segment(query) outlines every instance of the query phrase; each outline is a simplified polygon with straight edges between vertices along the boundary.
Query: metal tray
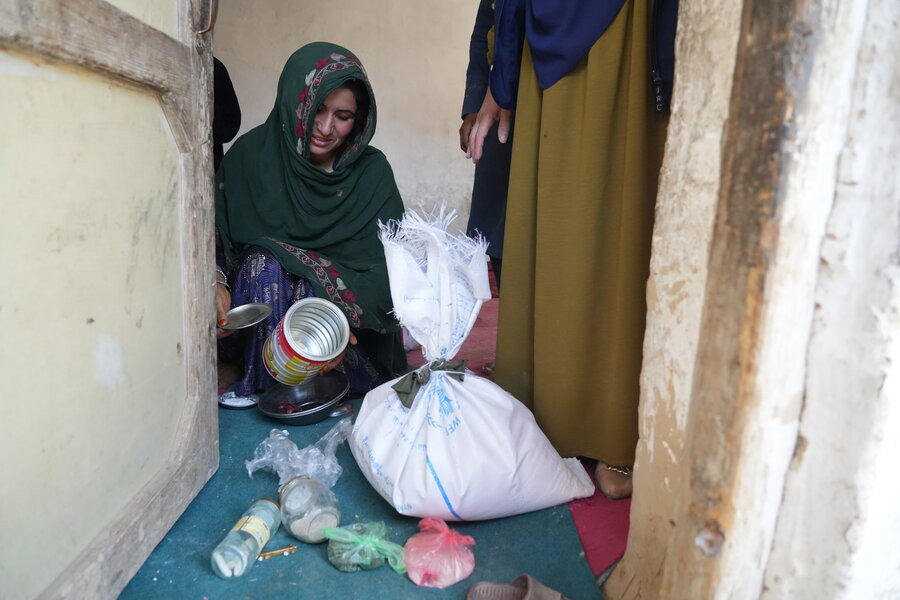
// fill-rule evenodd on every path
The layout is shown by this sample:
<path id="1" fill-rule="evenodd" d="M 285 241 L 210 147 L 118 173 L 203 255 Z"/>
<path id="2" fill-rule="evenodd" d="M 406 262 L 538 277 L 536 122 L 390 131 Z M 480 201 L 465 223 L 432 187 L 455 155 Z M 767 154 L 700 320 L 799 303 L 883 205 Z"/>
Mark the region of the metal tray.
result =
<path id="1" fill-rule="evenodd" d="M 227 324 L 221 326 L 222 329 L 242 329 L 256 324 L 267 318 L 272 313 L 272 307 L 264 303 L 248 303 L 233 308 L 226 313 Z"/>
<path id="2" fill-rule="evenodd" d="M 343 407 L 338 406 L 348 393 L 350 385 L 346 376 L 338 370 L 332 370 L 326 374 L 317 376 L 296 386 L 290 386 L 279 383 L 265 392 L 260 398 L 257 405 L 258 409 L 265 415 L 288 424 L 305 425 L 317 423 L 332 415 L 333 412 L 346 413 Z"/>

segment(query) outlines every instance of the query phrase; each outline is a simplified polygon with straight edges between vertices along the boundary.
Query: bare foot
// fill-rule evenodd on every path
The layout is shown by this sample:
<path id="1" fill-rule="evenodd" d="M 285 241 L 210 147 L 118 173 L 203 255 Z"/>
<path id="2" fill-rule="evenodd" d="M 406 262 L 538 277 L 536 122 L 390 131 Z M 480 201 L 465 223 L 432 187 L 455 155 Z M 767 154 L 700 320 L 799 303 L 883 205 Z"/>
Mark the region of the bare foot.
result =
<path id="1" fill-rule="evenodd" d="M 240 368 L 236 365 L 232 363 L 217 363 L 217 385 L 218 393 L 221 394 L 229 390 L 232 384 L 239 380 L 242 374 Z"/>
<path id="2" fill-rule="evenodd" d="M 610 466 L 599 460 L 595 470 L 595 480 L 600 490 L 607 498 L 615 500 L 630 497 L 632 493 L 633 485 L 632 477 L 633 473 L 631 466 L 623 467 Z"/>

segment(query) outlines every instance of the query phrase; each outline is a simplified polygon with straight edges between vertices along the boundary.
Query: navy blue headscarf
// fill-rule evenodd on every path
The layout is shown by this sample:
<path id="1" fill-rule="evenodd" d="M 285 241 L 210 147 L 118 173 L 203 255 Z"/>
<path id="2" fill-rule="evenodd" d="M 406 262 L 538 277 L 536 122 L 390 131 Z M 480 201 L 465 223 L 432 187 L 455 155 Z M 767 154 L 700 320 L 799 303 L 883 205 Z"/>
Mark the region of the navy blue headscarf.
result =
<path id="1" fill-rule="evenodd" d="M 495 0 L 495 47 L 490 87 L 495 100 L 503 108 L 514 109 L 518 81 L 520 58 L 524 39 L 528 39 L 538 83 L 542 89 L 547 89 L 572 70 L 587 53 L 611 23 L 623 5 L 625 0 Z"/>

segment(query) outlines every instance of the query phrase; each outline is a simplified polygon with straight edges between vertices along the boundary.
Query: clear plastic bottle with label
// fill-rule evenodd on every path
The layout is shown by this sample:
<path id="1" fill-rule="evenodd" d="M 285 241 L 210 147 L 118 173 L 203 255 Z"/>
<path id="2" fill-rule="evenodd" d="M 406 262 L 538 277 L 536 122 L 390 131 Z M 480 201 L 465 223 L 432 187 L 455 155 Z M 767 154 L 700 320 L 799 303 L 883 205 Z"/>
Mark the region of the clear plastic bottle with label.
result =
<path id="1" fill-rule="evenodd" d="M 334 493 L 324 484 L 317 480 L 302 476 L 297 476 L 286 482 L 280 491 L 281 517 L 285 527 L 295 538 L 307 543 L 318 543 L 326 541 L 322 531 L 327 528 L 337 527 L 340 520 L 340 514 L 338 500 Z"/>
<path id="2" fill-rule="evenodd" d="M 242 576 L 256 560 L 265 545 L 278 528 L 281 522 L 279 504 L 266 498 L 254 501 L 234 526 L 213 551 L 211 557 L 211 566 L 216 575 L 225 579 Z"/>

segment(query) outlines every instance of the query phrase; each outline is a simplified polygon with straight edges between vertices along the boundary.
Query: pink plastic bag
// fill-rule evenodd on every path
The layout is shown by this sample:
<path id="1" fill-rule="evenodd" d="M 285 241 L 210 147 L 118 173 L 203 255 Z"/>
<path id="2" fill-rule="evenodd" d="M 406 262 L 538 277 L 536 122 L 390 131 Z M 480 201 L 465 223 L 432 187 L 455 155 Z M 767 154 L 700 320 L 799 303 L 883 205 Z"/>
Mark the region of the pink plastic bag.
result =
<path id="1" fill-rule="evenodd" d="M 473 553 L 468 547 L 475 544 L 473 537 L 461 535 L 448 527 L 444 520 L 438 519 L 424 518 L 419 523 L 420 532 L 411 536 L 404 546 L 404 559 L 410 579 L 419 586 L 439 588 L 445 588 L 466 578 L 474 571 L 475 561 Z"/>

